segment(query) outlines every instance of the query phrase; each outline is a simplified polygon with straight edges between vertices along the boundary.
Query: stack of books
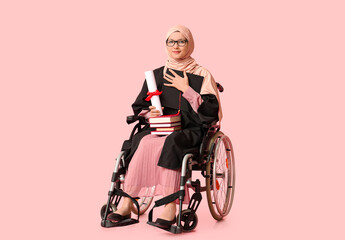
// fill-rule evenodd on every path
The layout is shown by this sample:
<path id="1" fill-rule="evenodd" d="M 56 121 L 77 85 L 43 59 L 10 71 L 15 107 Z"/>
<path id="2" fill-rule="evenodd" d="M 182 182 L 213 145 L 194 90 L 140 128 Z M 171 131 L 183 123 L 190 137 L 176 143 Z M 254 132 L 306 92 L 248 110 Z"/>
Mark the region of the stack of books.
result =
<path id="1" fill-rule="evenodd" d="M 155 117 L 153 117 L 149 118 L 150 128 L 155 128 L 155 130 L 150 132 L 152 133 L 150 134 L 161 135 L 168 135 L 175 131 L 180 130 L 181 130 L 181 115 L 179 114 L 175 114 L 173 115 L 166 115 Z"/>

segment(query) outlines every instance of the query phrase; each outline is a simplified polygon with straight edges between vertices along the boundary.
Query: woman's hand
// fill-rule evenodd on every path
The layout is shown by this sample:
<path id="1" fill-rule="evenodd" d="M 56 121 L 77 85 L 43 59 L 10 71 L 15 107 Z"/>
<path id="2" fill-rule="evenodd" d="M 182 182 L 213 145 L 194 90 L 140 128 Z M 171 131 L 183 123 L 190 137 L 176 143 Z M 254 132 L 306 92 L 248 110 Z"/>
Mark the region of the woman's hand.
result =
<path id="1" fill-rule="evenodd" d="M 149 106 L 150 112 L 150 117 L 156 117 L 161 115 L 160 111 L 153 106 Z M 164 108 L 165 107 L 162 107 L 162 111 Z"/>
<path id="2" fill-rule="evenodd" d="M 177 74 L 171 69 L 170 70 L 174 76 L 170 76 L 166 74 L 162 77 L 165 79 L 172 84 L 164 83 L 165 86 L 174 87 L 184 93 L 188 88 L 189 87 L 188 78 L 186 74 L 186 71 L 183 71 L 184 75 L 183 79 L 182 77 L 181 77 Z"/>

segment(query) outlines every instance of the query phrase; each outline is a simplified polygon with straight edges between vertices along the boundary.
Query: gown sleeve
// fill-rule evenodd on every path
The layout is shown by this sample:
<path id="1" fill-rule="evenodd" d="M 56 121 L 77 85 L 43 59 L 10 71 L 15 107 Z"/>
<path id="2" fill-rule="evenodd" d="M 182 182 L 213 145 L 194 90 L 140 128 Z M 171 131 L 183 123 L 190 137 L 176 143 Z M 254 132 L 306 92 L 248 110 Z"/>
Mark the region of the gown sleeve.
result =
<path id="1" fill-rule="evenodd" d="M 210 72 L 206 70 L 206 75 L 205 73 L 203 84 L 201 88 L 201 97 L 203 101 L 199 108 L 198 109 L 198 115 L 204 126 L 205 125 L 209 125 L 220 120 L 219 118 L 220 104 L 218 101 L 218 89 L 216 83 L 213 78 Z M 203 92 L 203 90 L 205 86 L 205 90 Z"/>
<path id="2" fill-rule="evenodd" d="M 151 101 L 146 101 L 145 99 L 147 96 L 148 88 L 145 80 L 142 87 L 142 88 L 135 101 L 132 105 L 132 108 L 135 115 L 139 115 L 139 113 L 143 110 L 149 110 L 150 102 Z"/>
<path id="3" fill-rule="evenodd" d="M 218 101 L 216 96 L 212 94 L 202 94 L 201 96 L 202 100 L 203 100 L 198 109 L 198 115 L 203 125 L 209 125 L 215 122 L 219 121 L 218 113 L 219 107 Z"/>
<path id="4" fill-rule="evenodd" d="M 198 115 L 202 123 L 206 125 L 209 125 L 215 121 L 218 121 L 218 115 L 219 105 L 216 96 L 212 94 L 205 94 L 201 95 L 193 90 L 190 86 L 185 93 L 183 95 L 188 101 L 192 108 Z"/>
<path id="5" fill-rule="evenodd" d="M 188 87 L 188 88 L 182 95 L 189 103 L 194 111 L 197 112 L 197 110 L 202 102 L 203 101 L 199 93 L 198 93 L 190 87 Z"/>

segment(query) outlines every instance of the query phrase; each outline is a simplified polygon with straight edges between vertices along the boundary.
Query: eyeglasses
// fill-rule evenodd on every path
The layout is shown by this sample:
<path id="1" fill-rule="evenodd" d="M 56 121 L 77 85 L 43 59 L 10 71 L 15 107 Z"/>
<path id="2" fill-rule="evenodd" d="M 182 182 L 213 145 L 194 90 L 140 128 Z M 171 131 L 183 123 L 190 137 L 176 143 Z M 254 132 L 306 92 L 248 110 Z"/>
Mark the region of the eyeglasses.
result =
<path id="1" fill-rule="evenodd" d="M 167 39 L 166 44 L 168 47 L 172 47 L 176 44 L 175 43 L 177 43 L 177 45 L 181 47 L 185 46 L 188 41 L 187 39 L 185 40 L 176 40 L 178 41 L 170 40 L 168 41 Z"/>

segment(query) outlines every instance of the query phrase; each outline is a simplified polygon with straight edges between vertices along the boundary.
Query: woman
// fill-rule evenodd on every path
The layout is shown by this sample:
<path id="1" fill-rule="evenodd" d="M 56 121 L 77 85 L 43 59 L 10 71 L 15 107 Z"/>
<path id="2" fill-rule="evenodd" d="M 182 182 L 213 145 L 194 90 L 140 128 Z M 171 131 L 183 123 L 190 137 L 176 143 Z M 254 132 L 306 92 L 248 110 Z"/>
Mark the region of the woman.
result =
<path id="1" fill-rule="evenodd" d="M 166 38 L 166 51 L 168 58 L 165 65 L 154 70 L 158 90 L 162 91 L 160 97 L 163 108 L 163 115 L 175 114 L 180 111 L 182 129 L 167 136 L 151 135 L 148 126 L 141 132 L 134 136 L 129 147 L 128 142 L 124 142 L 125 158 L 128 168 L 124 187 L 124 191 L 134 197 L 143 197 L 145 188 L 155 186 L 155 195 L 167 196 L 179 190 L 180 172 L 181 165 L 184 154 L 198 152 L 204 133 L 203 124 L 209 124 L 215 121 L 220 121 L 222 116 L 217 87 L 212 75 L 204 68 L 197 64 L 191 56 L 194 49 L 194 41 L 190 30 L 184 26 L 178 25 L 169 29 Z M 140 115 L 146 118 L 160 116 L 159 111 L 150 105 L 150 101 L 145 101 L 148 89 L 145 81 L 142 89 L 132 106 L 135 115 Z M 166 226 L 176 222 L 176 202 L 171 202 L 165 206 L 164 210 L 156 222 Z M 125 198 L 121 207 L 115 213 L 109 214 L 108 219 L 114 222 L 130 218 L 132 202 L 129 198 Z M 184 72 L 182 76 L 178 75 L 175 70 Z M 190 197 L 186 194 L 187 202 Z"/>

